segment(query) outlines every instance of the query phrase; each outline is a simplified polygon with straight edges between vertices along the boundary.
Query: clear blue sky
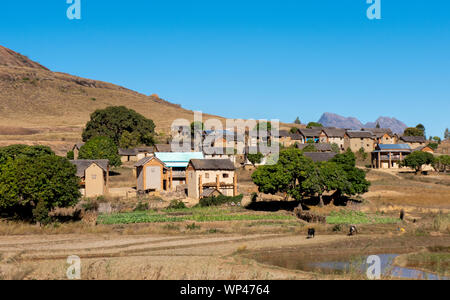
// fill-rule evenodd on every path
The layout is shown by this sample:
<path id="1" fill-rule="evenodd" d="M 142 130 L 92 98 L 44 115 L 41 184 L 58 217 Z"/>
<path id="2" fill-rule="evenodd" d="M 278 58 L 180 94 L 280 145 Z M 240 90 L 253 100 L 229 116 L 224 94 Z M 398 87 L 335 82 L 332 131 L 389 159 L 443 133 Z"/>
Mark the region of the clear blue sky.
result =
<path id="1" fill-rule="evenodd" d="M 427 135 L 441 135 L 450 124 L 450 0 L 382 0 L 382 20 L 369 21 L 366 16 L 367 0 L 158 0 L 111 1 L 103 0 L 82 0 L 82 21 L 69 21 L 66 16 L 67 5 L 65 0 L 0 1 L 0 44 L 26 55 L 53 70 L 115 83 L 146 94 L 156 93 L 161 97 L 187 108 L 234 118 L 276 118 L 291 123 L 297 115 L 304 122 L 318 120 L 322 113 L 327 111 L 360 118 L 363 122 L 373 121 L 380 116 L 396 117 L 411 126 L 421 122 L 427 127 Z"/>

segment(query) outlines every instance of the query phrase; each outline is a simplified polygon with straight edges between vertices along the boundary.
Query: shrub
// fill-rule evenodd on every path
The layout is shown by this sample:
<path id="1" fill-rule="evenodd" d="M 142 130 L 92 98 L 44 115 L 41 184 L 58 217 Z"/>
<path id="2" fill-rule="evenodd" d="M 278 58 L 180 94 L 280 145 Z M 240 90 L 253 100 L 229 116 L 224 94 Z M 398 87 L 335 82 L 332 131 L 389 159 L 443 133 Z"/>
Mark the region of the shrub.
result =
<path id="1" fill-rule="evenodd" d="M 41 223 L 39 224 L 45 225 L 49 224 L 52 220 L 50 216 L 49 215 L 49 209 L 47 208 L 47 204 L 43 201 L 39 201 L 35 208 L 32 211 L 33 217 L 35 221 Z"/>
<path id="2" fill-rule="evenodd" d="M 71 151 L 68 151 L 66 155 L 66 158 L 70 160 L 74 160 L 74 153 L 71 149 Z"/>
<path id="3" fill-rule="evenodd" d="M 172 200 L 169 205 L 168 208 L 169 209 L 185 209 L 186 207 L 186 206 L 183 201 L 179 200 Z"/>
<path id="4" fill-rule="evenodd" d="M 145 203 L 139 202 L 135 208 L 134 207 L 134 211 L 146 211 L 150 208 L 149 207 L 148 203 Z"/>
<path id="5" fill-rule="evenodd" d="M 199 205 L 201 207 L 219 206 L 228 203 L 234 203 L 236 204 L 241 203 L 242 199 L 243 199 L 243 195 L 235 196 L 237 197 L 232 197 L 221 195 L 217 196 L 215 196 L 203 198 L 200 200 Z"/>
<path id="6" fill-rule="evenodd" d="M 194 230 L 199 229 L 202 227 L 198 225 L 197 225 L 194 223 L 190 224 L 189 223 L 186 227 L 186 229 L 190 230 Z"/>

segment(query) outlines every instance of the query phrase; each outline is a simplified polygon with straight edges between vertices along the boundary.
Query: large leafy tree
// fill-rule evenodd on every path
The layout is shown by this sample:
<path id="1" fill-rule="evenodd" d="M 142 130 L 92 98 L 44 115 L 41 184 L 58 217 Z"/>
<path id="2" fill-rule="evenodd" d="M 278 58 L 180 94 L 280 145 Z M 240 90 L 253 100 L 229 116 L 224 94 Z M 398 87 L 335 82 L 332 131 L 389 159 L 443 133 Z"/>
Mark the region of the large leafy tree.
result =
<path id="1" fill-rule="evenodd" d="M 450 156 L 448 155 L 441 155 L 437 157 L 436 157 L 433 163 L 433 167 L 439 172 L 447 172 L 447 169 L 450 168 Z"/>
<path id="2" fill-rule="evenodd" d="M 366 178 L 366 172 L 356 167 L 356 156 L 350 149 L 346 149 L 348 150 L 344 153 L 336 155 L 332 160 L 332 162 L 335 162 L 342 167 L 346 174 L 346 178 L 347 182 L 343 185 L 337 191 L 339 195 L 345 195 L 350 196 L 362 194 L 368 192 L 370 186 L 370 182 Z"/>
<path id="3" fill-rule="evenodd" d="M 65 158 L 54 155 L 44 154 L 44 155 L 31 157 L 22 156 L 11 159 L 0 165 L 0 214 L 5 216 L 31 220 L 32 219 L 40 221 L 44 216 L 48 218 L 48 212 L 55 207 L 66 207 L 75 205 L 81 196 L 79 189 L 79 179 L 76 175 L 76 167 Z"/>
<path id="4" fill-rule="evenodd" d="M 404 136 L 424 136 L 424 131 L 418 128 L 414 127 L 409 127 L 411 128 L 406 128 L 404 132 Z"/>
<path id="5" fill-rule="evenodd" d="M 96 137 L 91 139 L 87 142 L 80 148 L 79 155 L 79 159 L 88 159 L 92 160 L 99 159 L 108 159 L 110 165 L 115 166 L 121 166 L 121 160 L 118 154 L 118 148 L 114 142 L 110 138 L 106 137 Z"/>
<path id="6" fill-rule="evenodd" d="M 269 165 L 260 167 L 251 175 L 254 182 L 258 187 L 260 192 L 272 194 L 283 193 L 297 200 L 301 200 L 303 192 L 302 189 L 301 184 L 313 168 L 313 161 L 303 155 L 301 150 L 293 148 L 291 148 L 281 151 L 278 161 L 275 165 Z"/>
<path id="7" fill-rule="evenodd" d="M 138 132 L 135 132 L 131 133 L 127 131 L 124 131 L 121 136 L 119 144 L 120 148 L 122 148 L 129 149 L 134 148 L 140 144 L 140 136 Z"/>
<path id="8" fill-rule="evenodd" d="M 420 171 L 422 170 L 422 166 L 425 165 L 433 164 L 434 162 L 434 157 L 431 153 L 419 151 L 416 151 L 404 158 L 400 165 L 405 167 L 409 167 L 415 170 L 416 174 Z"/>
<path id="9" fill-rule="evenodd" d="M 22 145 L 13 145 L 5 147 L 0 148 L 0 164 L 5 163 L 9 159 L 14 159 L 22 157 L 37 157 L 43 155 L 54 155 L 54 153 L 49 147 L 40 145 L 36 146 L 32 146 Z"/>
<path id="10" fill-rule="evenodd" d="M 302 183 L 302 190 L 307 194 L 311 196 L 317 195 L 319 198 L 319 205 L 322 206 L 324 205 L 323 198 L 323 194 L 326 192 L 341 190 L 343 190 L 347 183 L 346 174 L 344 170 L 341 166 L 334 162 L 323 162 L 319 163 L 316 163 L 306 178 Z"/>
<path id="11" fill-rule="evenodd" d="M 150 145 L 154 144 L 154 132 L 155 126 L 153 121 L 144 117 L 135 111 L 122 106 L 114 106 L 104 109 L 95 111 L 91 116 L 91 120 L 87 123 L 82 135 L 83 141 L 87 141 L 94 137 L 103 136 L 109 137 L 116 145 L 119 145 L 122 135 L 126 132 L 137 135 L 140 144 Z"/>

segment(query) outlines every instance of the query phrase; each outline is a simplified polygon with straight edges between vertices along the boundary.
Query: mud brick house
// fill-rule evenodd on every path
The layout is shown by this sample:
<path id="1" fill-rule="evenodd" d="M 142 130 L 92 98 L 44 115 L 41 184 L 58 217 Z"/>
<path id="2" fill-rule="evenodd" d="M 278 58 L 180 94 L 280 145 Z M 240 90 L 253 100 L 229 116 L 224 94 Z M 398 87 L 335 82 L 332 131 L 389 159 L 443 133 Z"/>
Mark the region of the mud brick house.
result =
<path id="1" fill-rule="evenodd" d="M 396 137 L 393 133 L 391 129 L 381 128 L 363 128 L 362 131 L 366 131 L 370 132 L 374 135 L 377 144 L 394 144 L 398 141 L 396 141 Z"/>
<path id="2" fill-rule="evenodd" d="M 71 163 L 76 166 L 77 170 L 76 174 L 81 180 L 81 192 L 84 197 L 90 198 L 95 197 L 102 196 L 108 193 L 109 177 L 109 160 L 70 160 Z"/>
<path id="3" fill-rule="evenodd" d="M 167 167 L 162 161 L 152 155 L 151 157 L 146 157 L 138 161 L 135 165 L 136 171 L 137 189 L 139 192 L 160 191 L 167 191 L 172 189 L 173 183 L 173 173 L 172 169 Z"/>
<path id="4" fill-rule="evenodd" d="M 234 164 L 230 160 L 222 159 L 192 159 L 189 163 L 186 172 L 188 191 L 188 197 L 194 199 L 200 199 L 209 195 L 220 193 L 226 196 L 237 196 L 237 177 Z"/>
<path id="5" fill-rule="evenodd" d="M 155 157 L 159 159 L 163 163 L 165 167 L 172 170 L 172 189 L 176 189 L 178 186 L 186 184 L 186 169 L 191 159 L 203 159 L 204 157 L 203 152 L 172 152 L 164 153 L 156 152 Z"/>
<path id="6" fill-rule="evenodd" d="M 345 133 L 344 140 L 344 148 L 346 149 L 350 148 L 352 152 L 358 152 L 361 148 L 368 153 L 372 152 L 375 148 L 376 143 L 375 139 L 376 139 L 372 132 L 366 131 L 350 131 L 350 130 Z"/>
<path id="7" fill-rule="evenodd" d="M 343 151 L 345 150 L 344 145 L 344 139 L 346 131 L 345 129 L 335 128 L 323 128 L 319 138 L 320 143 L 336 144 L 338 145 L 340 150 Z"/>
<path id="8" fill-rule="evenodd" d="M 299 135 L 300 133 L 303 137 L 304 143 L 312 142 L 314 143 L 318 143 L 320 140 L 320 136 L 322 132 L 322 128 L 316 127 L 314 128 L 307 128 L 299 129 Z"/>

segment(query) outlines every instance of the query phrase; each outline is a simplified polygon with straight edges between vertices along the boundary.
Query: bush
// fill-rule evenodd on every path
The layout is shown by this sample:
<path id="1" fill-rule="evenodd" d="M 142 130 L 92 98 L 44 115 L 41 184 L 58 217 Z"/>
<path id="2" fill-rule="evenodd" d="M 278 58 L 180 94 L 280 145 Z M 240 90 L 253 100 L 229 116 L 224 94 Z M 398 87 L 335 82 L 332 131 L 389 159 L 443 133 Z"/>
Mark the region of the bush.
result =
<path id="1" fill-rule="evenodd" d="M 47 224 L 51 223 L 52 219 L 49 215 L 49 209 L 47 208 L 47 204 L 43 201 L 39 201 L 36 207 L 32 211 L 33 217 L 36 222 L 38 222 L 43 225 L 47 225 Z"/>
<path id="2" fill-rule="evenodd" d="M 235 196 L 237 197 L 232 197 L 221 195 L 220 195 L 216 197 L 214 196 L 200 199 L 199 205 L 200 207 L 204 207 L 217 206 L 229 203 L 234 203 L 236 204 L 241 203 L 242 199 L 243 199 L 243 195 Z"/>
<path id="3" fill-rule="evenodd" d="M 145 203 L 139 202 L 135 208 L 134 211 L 145 211 L 149 210 L 149 207 L 148 203 Z"/>
<path id="4" fill-rule="evenodd" d="M 183 201 L 179 200 L 172 200 L 169 205 L 168 208 L 169 209 L 183 209 L 187 208 Z"/>
<path id="5" fill-rule="evenodd" d="M 53 208 L 60 207 L 60 208 L 74 206 L 79 200 L 81 196 L 79 189 L 79 179 L 76 175 L 76 167 L 69 162 L 66 158 L 46 154 L 35 157 L 19 156 L 14 159 L 10 159 L 5 163 L 0 165 L 0 214 L 16 218 L 36 220 L 37 215 L 40 219 L 44 213 L 44 205 L 50 212 Z"/>
<path id="6" fill-rule="evenodd" d="M 66 155 L 66 158 L 70 160 L 74 160 L 74 153 L 71 149 L 71 151 L 68 151 Z"/>

